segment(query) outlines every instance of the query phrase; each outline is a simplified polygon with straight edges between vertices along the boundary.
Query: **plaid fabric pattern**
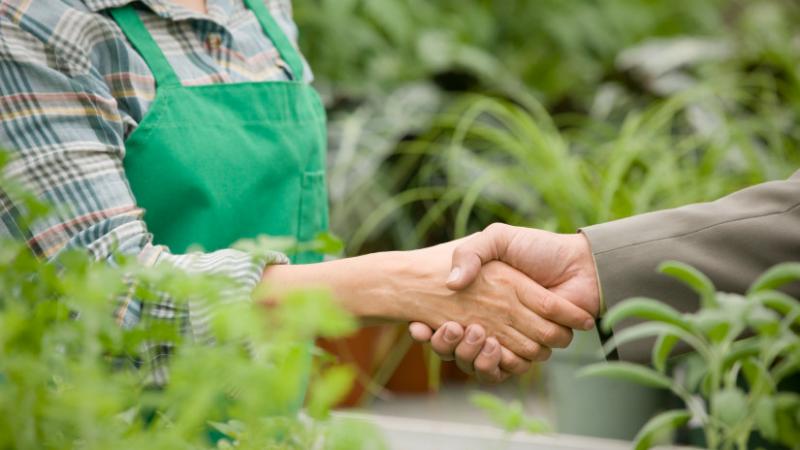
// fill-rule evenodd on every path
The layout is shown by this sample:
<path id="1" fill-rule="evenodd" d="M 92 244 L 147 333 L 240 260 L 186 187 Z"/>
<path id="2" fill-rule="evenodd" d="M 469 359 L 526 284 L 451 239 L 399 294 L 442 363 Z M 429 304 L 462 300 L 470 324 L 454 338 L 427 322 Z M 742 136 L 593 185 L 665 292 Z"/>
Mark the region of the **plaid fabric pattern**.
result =
<path id="1" fill-rule="evenodd" d="M 12 152 L 12 159 L 5 171 L 10 178 L 57 208 L 51 217 L 25 228 L 18 220 L 18 207 L 6 192 L 0 192 L 0 233 L 25 239 L 34 253 L 52 261 L 66 249 L 83 248 L 98 260 L 113 261 L 114 251 L 134 255 L 145 265 L 170 264 L 191 272 L 224 274 L 239 280 L 242 289 L 251 290 L 259 280 L 264 264 L 288 263 L 287 257 L 277 252 L 263 261 L 256 261 L 249 255 L 233 250 L 179 255 L 154 244 L 128 186 L 122 163 L 125 153 L 124 139 L 137 128 L 155 97 L 155 81 L 142 57 L 133 49 L 107 11 L 132 0 L 0 0 L 0 147 Z M 159 45 L 184 85 L 286 80 L 293 75 L 242 0 L 207 0 L 207 14 L 196 13 L 164 0 L 144 0 L 137 3 L 142 20 Z M 130 326 L 148 318 L 172 321 L 186 334 L 200 340 L 205 333 L 207 311 L 177 306 L 167 297 L 155 304 L 145 304 L 129 296 L 120 300 L 117 319 L 122 326 Z M 290 0 L 265 0 L 274 18 L 293 41 L 298 33 L 291 19 Z M 155 374 L 156 382 L 165 382 L 165 373 Z"/>

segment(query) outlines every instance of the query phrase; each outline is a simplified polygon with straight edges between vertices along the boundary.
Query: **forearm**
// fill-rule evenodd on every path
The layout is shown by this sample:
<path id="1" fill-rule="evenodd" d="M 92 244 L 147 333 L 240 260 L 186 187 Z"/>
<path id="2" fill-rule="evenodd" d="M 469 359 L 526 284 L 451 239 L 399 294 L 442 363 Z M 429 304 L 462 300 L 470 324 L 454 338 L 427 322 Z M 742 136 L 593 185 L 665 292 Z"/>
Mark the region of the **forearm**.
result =
<path id="1" fill-rule="evenodd" d="M 800 227 L 800 172 L 788 180 L 761 184 L 735 193 L 716 201 L 656 212 L 589 227 L 583 230 L 590 242 L 597 266 L 604 298 L 608 306 L 631 296 L 646 295 L 662 299 L 685 311 L 696 305 L 696 299 L 692 292 L 670 278 L 656 273 L 656 267 L 665 260 L 675 259 L 693 265 L 710 277 L 718 289 L 730 292 L 744 292 L 749 284 L 767 268 L 780 262 L 797 259 L 800 248 L 797 231 Z"/>
<path id="2" fill-rule="evenodd" d="M 368 320 L 379 320 L 406 321 L 411 319 L 413 309 L 409 298 L 401 293 L 404 289 L 400 280 L 409 279 L 414 271 L 411 252 L 384 252 L 308 265 L 280 265 L 266 267 L 262 280 L 268 284 L 270 299 L 280 300 L 283 295 L 294 290 L 313 287 L 320 287 L 330 289 L 341 306 L 356 317 Z"/>
<path id="3" fill-rule="evenodd" d="M 659 299 L 682 311 L 694 311 L 699 303 L 695 293 L 679 282 L 656 271 L 658 265 L 665 260 L 676 260 L 690 264 L 709 276 L 718 290 L 743 294 L 755 278 L 772 265 L 786 261 L 797 260 L 800 250 L 797 230 L 800 230 L 800 171 L 789 180 L 762 184 L 735 193 L 716 201 L 646 214 L 583 229 L 591 244 L 603 297 L 607 307 L 627 298 L 638 296 L 647 296 Z M 624 359 L 646 359 L 649 354 L 651 342 L 640 342 L 620 347 L 619 354 Z M 794 295 L 800 295 L 800 286 L 793 284 L 786 288 Z M 626 323 L 615 328 L 616 332 L 631 323 Z"/>

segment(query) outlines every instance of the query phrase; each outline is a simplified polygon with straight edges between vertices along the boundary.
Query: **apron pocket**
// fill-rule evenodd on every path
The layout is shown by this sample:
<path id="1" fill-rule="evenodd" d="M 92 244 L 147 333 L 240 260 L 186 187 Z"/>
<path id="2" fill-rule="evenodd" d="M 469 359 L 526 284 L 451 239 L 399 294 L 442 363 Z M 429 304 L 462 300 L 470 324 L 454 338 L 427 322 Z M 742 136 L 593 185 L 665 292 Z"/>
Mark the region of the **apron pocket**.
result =
<path id="1" fill-rule="evenodd" d="M 321 232 L 328 230 L 328 204 L 325 171 L 320 171 L 303 172 L 298 223 L 298 234 L 297 238 L 300 243 L 313 240 Z M 303 252 L 296 255 L 294 259 L 294 263 L 310 263 L 322 261 L 322 255 L 314 252 Z"/>

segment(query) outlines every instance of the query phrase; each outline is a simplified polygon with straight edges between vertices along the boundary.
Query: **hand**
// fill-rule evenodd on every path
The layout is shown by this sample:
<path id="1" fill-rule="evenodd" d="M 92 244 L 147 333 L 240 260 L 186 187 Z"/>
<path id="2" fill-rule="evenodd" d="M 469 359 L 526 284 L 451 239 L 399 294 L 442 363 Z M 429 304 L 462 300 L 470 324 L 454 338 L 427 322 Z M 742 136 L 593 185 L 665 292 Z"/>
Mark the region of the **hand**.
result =
<path id="1" fill-rule="evenodd" d="M 452 271 L 447 283 L 448 287 L 458 290 L 470 284 L 487 261 L 500 260 L 513 266 L 555 294 L 570 301 L 596 317 L 600 308 L 599 291 L 595 267 L 588 242 L 581 234 L 564 235 L 533 229 L 517 227 L 501 224 L 494 224 L 464 240 L 453 253 Z M 463 343 L 446 341 L 438 330 L 436 334 L 422 324 L 410 324 L 411 336 L 420 341 L 431 340 L 433 349 L 445 359 L 455 358 L 460 368 L 469 367 L 476 356 L 457 350 Z M 495 367 L 480 371 L 482 376 L 490 376 L 497 372 Z M 590 329 L 594 324 L 588 322 L 577 328 Z M 454 328 L 453 333 L 464 332 Z M 544 316 L 557 322 L 557 318 Z"/>
<path id="2" fill-rule="evenodd" d="M 419 321 L 429 329 L 438 329 L 448 322 L 473 324 L 479 328 L 479 343 L 467 342 L 457 355 L 469 360 L 468 369 L 472 368 L 486 337 L 493 337 L 499 345 L 495 348 L 490 344 L 479 361 L 479 371 L 492 378 L 500 372 L 483 370 L 490 363 L 509 373 L 518 373 L 527 369 L 529 361 L 547 359 L 551 347 L 565 347 L 572 339 L 571 327 L 579 327 L 592 318 L 587 312 L 543 288 L 516 269 L 497 261 L 486 264 L 471 284 L 456 292 L 445 286 L 453 258 L 453 252 L 461 241 L 457 241 L 428 248 L 405 252 L 384 252 L 309 265 L 274 265 L 265 269 L 262 279 L 270 288 L 261 295 L 276 301 L 295 289 L 319 286 L 330 288 L 341 306 L 362 320 Z"/>
<path id="3" fill-rule="evenodd" d="M 433 334 L 431 328 L 421 323 L 415 322 L 410 325 L 412 337 L 421 342 L 430 340 L 433 350 L 440 355 L 441 359 L 448 361 L 455 359 L 457 365 L 463 372 L 474 375 L 481 382 L 497 383 L 505 380 L 512 374 L 522 374 L 528 371 L 531 366 L 530 362 L 518 356 L 499 344 L 495 338 L 491 337 L 487 339 L 484 329 L 479 325 L 474 324 L 467 326 L 465 339 L 465 329 L 456 322 L 448 322 L 444 324 Z"/>
<path id="4" fill-rule="evenodd" d="M 483 264 L 493 260 L 502 261 L 512 266 L 554 293 L 570 301 L 588 312 L 594 317 L 598 317 L 600 306 L 600 296 L 595 265 L 588 241 L 583 234 L 559 234 L 541 230 L 496 223 L 462 241 L 454 251 L 451 272 L 446 285 L 455 290 L 463 289 L 475 279 Z"/>
<path id="5" fill-rule="evenodd" d="M 529 361 L 547 359 L 551 353 L 550 348 L 567 346 L 572 338 L 571 328 L 593 327 L 593 320 L 590 314 L 543 288 L 518 271 L 498 262 L 489 262 L 480 270 L 475 272 L 475 281 L 457 293 L 487 298 L 500 299 L 509 299 L 514 303 L 519 302 L 514 313 L 504 312 L 490 312 L 476 315 L 461 313 L 447 319 L 454 322 L 447 327 L 431 327 L 429 322 L 412 326 L 412 335 L 419 338 L 414 329 L 427 330 L 427 336 L 422 336 L 421 340 L 432 339 L 433 349 L 451 360 L 455 352 L 456 361 L 463 370 L 470 373 L 475 369 L 478 379 L 489 381 L 501 381 L 511 373 L 523 373 L 530 367 Z M 456 246 L 470 243 L 469 238 L 460 241 L 417 251 L 429 253 L 423 259 L 429 262 L 439 260 L 443 254 L 448 255 L 447 264 L 441 277 L 437 275 L 431 280 L 423 279 L 426 289 L 430 290 L 430 284 L 439 280 L 442 284 L 451 264 Z M 486 327 L 486 320 L 508 315 L 514 327 L 518 327 L 529 342 L 519 342 L 519 332 L 509 336 Z M 476 340 L 461 339 L 465 334 L 459 323 L 473 325 L 466 331 L 476 333 Z M 495 349 L 493 343 L 482 350 L 486 336 L 494 336 L 500 345 L 500 349 Z M 468 306 L 470 301 L 459 297 L 452 297 L 459 305 Z M 423 298 L 427 293 L 420 291 L 414 293 L 414 297 Z M 445 334 L 448 329 L 459 336 Z M 439 328 L 435 336 L 430 328 Z M 422 317 L 435 317 L 429 313 L 425 313 Z M 432 256 L 431 252 L 438 252 L 440 256 Z M 505 290 L 496 290 L 501 285 Z M 495 288 L 490 293 L 487 287 Z M 452 294 L 457 292 L 444 289 Z M 439 269 L 432 271 L 435 275 Z"/>

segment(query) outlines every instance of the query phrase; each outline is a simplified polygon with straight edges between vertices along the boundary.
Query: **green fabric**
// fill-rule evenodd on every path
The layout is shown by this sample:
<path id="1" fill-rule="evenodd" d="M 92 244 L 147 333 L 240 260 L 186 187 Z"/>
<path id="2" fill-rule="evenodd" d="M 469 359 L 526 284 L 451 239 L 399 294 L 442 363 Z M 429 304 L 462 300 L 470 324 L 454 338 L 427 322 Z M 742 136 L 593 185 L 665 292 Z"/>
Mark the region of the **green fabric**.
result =
<path id="1" fill-rule="evenodd" d="M 146 210 L 144 218 L 156 244 L 166 245 L 174 252 L 181 252 L 197 244 L 209 251 L 226 248 L 239 239 L 260 235 L 291 236 L 300 241 L 309 241 L 329 226 L 324 164 L 326 144 L 325 112 L 319 97 L 312 87 L 302 81 L 220 84 L 184 87 L 134 9 L 129 5 L 111 11 L 112 16 L 151 69 L 157 84 L 156 97 L 144 119 L 126 141 L 125 172 L 138 205 Z M 261 3 L 247 1 L 263 28 L 291 69 L 295 80 L 302 80 L 302 59 Z M 294 263 L 320 262 L 321 255 L 311 252 L 291 256 Z M 307 380 L 300 380 L 297 402 L 289 409 L 296 410 L 302 405 Z M 302 358 L 310 368 L 310 352 L 306 351 Z"/>
<path id="2" fill-rule="evenodd" d="M 125 171 L 138 205 L 146 209 L 144 218 L 156 244 L 166 245 L 174 252 L 183 252 L 194 244 L 210 251 L 225 248 L 237 240 L 263 234 L 294 237 L 300 241 L 310 240 L 328 227 L 327 198 L 324 167 L 326 142 L 325 113 L 319 97 L 311 86 L 301 81 L 219 84 L 184 87 L 132 6 L 112 10 L 112 15 L 152 71 L 157 83 L 157 95 L 144 119 L 126 141 Z M 302 59 L 261 2 L 246 1 L 298 81 L 302 79 Z M 321 256 L 310 252 L 291 256 L 295 263 L 318 262 Z"/>

